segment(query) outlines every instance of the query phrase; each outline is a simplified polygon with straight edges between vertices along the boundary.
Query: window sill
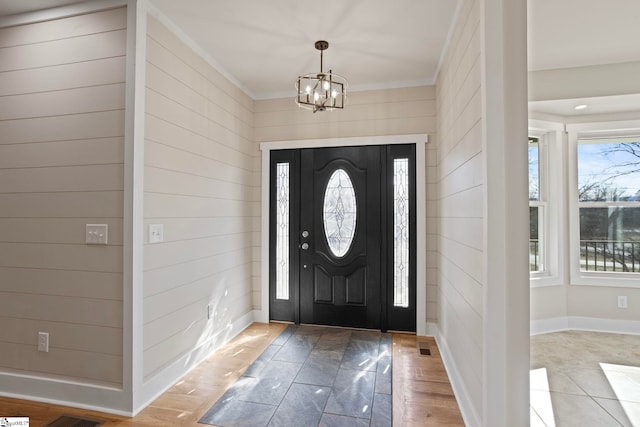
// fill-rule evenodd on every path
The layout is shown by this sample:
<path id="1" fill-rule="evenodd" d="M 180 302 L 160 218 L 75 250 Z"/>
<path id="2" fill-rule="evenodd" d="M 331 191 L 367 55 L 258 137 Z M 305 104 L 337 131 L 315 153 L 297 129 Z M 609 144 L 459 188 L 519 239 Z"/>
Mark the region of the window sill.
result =
<path id="1" fill-rule="evenodd" d="M 571 284 L 581 286 L 615 287 L 634 288 L 640 288 L 640 273 L 610 273 L 606 272 L 596 273 L 587 273 L 581 272 L 579 275 L 572 277 Z"/>
<path id="2" fill-rule="evenodd" d="M 550 275 L 543 273 L 534 273 L 530 275 L 530 288 L 540 288 L 544 287 L 561 286 L 565 284 L 563 282 L 558 275 Z"/>

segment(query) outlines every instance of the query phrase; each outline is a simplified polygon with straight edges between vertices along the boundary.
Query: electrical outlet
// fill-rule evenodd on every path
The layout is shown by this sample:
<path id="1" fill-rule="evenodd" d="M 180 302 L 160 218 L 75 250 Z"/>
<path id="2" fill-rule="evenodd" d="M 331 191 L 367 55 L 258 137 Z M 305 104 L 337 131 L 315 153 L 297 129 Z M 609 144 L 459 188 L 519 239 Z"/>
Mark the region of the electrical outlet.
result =
<path id="1" fill-rule="evenodd" d="M 617 302 L 618 308 L 625 309 L 626 309 L 628 305 L 627 296 L 618 296 L 617 298 Z"/>
<path id="2" fill-rule="evenodd" d="M 163 237 L 163 224 L 149 224 L 149 242 L 150 244 L 163 242 L 164 238 Z"/>
<path id="3" fill-rule="evenodd" d="M 38 332 L 38 351 L 43 352 L 48 352 L 49 350 L 49 334 L 46 332 Z"/>

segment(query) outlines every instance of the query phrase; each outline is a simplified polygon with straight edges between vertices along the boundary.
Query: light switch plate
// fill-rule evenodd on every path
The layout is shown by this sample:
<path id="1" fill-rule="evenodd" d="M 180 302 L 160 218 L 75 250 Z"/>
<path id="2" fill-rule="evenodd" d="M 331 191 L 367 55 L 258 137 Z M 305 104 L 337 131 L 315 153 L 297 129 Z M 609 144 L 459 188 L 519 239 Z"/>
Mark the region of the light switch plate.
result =
<path id="1" fill-rule="evenodd" d="M 38 351 L 43 352 L 49 352 L 49 333 L 47 332 L 38 332 Z"/>
<path id="2" fill-rule="evenodd" d="M 86 244 L 99 245 L 108 245 L 108 224 L 86 224 Z"/>
<path id="3" fill-rule="evenodd" d="M 163 237 L 163 224 L 149 224 L 149 243 L 156 243 L 163 242 L 164 238 Z"/>

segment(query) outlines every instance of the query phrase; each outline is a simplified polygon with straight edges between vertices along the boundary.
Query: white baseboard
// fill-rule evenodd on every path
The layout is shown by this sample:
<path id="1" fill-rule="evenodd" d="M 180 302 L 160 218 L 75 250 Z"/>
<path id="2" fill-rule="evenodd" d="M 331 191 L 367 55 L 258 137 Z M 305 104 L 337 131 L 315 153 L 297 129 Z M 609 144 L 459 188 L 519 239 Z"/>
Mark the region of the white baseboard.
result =
<path id="1" fill-rule="evenodd" d="M 530 321 L 530 335 L 535 335 L 566 330 L 569 329 L 568 317 L 556 317 L 552 318 L 538 320 L 534 320 Z"/>
<path id="2" fill-rule="evenodd" d="M 184 355 L 156 374 L 150 379 L 144 383 L 138 395 L 134 396 L 134 402 L 131 402 L 131 395 L 121 389 L 46 377 L 19 374 L 11 372 L 0 372 L 0 396 L 72 407 L 130 417 L 133 417 L 190 371 L 196 367 L 213 352 L 228 342 L 252 323 L 257 312 L 251 311 L 235 321 L 227 328 L 212 337 L 196 348 Z"/>
<path id="3" fill-rule="evenodd" d="M 573 316 L 561 317 L 530 321 L 530 331 L 531 335 L 535 335 L 560 331 L 569 330 L 580 330 L 602 332 L 628 334 L 640 335 L 640 321 L 596 318 Z"/>
<path id="4" fill-rule="evenodd" d="M 226 344 L 237 335 L 253 323 L 255 318 L 260 316 L 258 311 L 251 311 L 235 321 L 227 328 L 212 336 L 190 352 L 177 359 L 165 368 L 155 373 L 152 378 L 148 379 L 143 383 L 141 392 L 137 397 L 134 405 L 133 416 L 137 414 L 175 384 L 179 379 L 183 377 L 196 367 L 210 355 L 218 349 Z"/>
<path id="5" fill-rule="evenodd" d="M 581 317 L 572 316 L 574 317 L 569 317 L 569 329 L 580 330 L 604 332 L 614 333 L 631 334 L 637 335 L 640 334 L 640 321 L 630 320 L 604 319 L 599 318 Z"/>
<path id="6" fill-rule="evenodd" d="M 474 409 L 470 396 L 466 388 L 449 349 L 446 341 L 435 324 L 433 324 L 436 330 L 434 335 L 451 385 L 464 421 L 466 426 L 481 426 L 481 419 Z"/>
<path id="7" fill-rule="evenodd" d="M 72 407 L 124 416 L 131 416 L 130 403 L 127 398 L 127 394 L 124 390 L 120 389 L 41 376 L 19 374 L 12 372 L 0 372 L 0 396 L 18 399 Z"/>

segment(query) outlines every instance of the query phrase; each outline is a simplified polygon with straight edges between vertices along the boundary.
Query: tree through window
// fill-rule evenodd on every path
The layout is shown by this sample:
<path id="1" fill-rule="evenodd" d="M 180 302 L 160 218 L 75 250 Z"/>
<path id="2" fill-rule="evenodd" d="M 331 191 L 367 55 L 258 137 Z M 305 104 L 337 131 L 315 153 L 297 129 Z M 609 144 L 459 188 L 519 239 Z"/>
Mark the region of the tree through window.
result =
<path id="1" fill-rule="evenodd" d="M 640 138 L 579 139 L 577 149 L 579 218 L 580 224 L 580 270 L 635 273 L 640 272 Z"/>

